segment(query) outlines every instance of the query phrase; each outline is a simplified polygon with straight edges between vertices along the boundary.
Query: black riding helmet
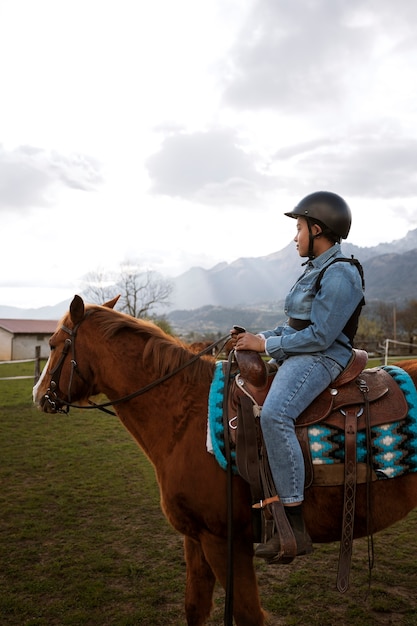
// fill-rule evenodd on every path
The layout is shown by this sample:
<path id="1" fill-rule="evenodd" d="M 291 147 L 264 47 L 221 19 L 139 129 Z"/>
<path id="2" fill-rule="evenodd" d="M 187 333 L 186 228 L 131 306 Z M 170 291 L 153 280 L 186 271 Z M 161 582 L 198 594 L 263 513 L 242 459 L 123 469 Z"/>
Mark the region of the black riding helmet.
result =
<path id="1" fill-rule="evenodd" d="M 311 229 L 311 223 L 317 223 L 322 227 L 323 235 L 328 236 L 336 241 L 347 238 L 351 224 L 351 212 L 349 207 L 342 197 L 332 192 L 325 191 L 321 191 L 310 194 L 302 199 L 296 207 L 291 211 L 284 214 L 293 218 L 303 217 L 307 219 L 310 235 L 310 245 L 309 258 L 315 258 L 312 251 L 314 240 Z"/>

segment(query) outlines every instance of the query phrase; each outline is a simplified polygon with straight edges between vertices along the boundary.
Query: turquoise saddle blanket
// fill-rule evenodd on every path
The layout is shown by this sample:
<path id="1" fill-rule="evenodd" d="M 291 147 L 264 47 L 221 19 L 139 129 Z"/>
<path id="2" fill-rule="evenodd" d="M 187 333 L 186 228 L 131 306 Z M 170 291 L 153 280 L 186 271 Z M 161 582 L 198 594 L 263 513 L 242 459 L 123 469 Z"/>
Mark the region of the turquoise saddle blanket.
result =
<path id="1" fill-rule="evenodd" d="M 408 414 L 405 420 L 389 423 L 371 428 L 373 468 L 379 478 L 391 478 L 417 471 L 417 391 L 411 378 L 407 372 L 396 366 L 385 366 L 386 371 L 393 377 L 402 389 L 408 405 Z M 224 444 L 223 413 L 223 397 L 225 386 L 223 367 L 223 362 L 219 361 L 216 365 L 215 372 L 209 394 L 207 440 L 207 449 L 214 454 L 218 462 L 223 469 L 227 467 Z M 319 423 L 308 427 L 309 442 L 313 464 L 331 464 L 344 462 L 344 433 L 338 429 Z M 362 463 L 366 462 L 366 436 L 364 432 L 358 432 L 357 439 L 357 461 Z M 236 469 L 233 462 L 233 469 L 236 474 Z M 235 455 L 232 451 L 232 462 Z"/>

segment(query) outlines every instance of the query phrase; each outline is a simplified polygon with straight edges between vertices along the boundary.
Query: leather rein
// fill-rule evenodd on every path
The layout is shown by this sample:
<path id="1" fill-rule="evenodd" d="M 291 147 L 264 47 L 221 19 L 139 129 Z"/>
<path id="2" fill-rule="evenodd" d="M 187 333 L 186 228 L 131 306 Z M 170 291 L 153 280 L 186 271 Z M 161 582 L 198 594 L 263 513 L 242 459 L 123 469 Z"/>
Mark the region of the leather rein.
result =
<path id="1" fill-rule="evenodd" d="M 89 405 L 80 406 L 71 402 L 71 391 L 72 383 L 75 373 L 85 384 L 89 384 L 79 369 L 75 353 L 75 341 L 78 330 L 81 324 L 88 316 L 91 312 L 87 312 L 81 321 L 71 329 L 62 324 L 61 329 L 69 335 L 65 342 L 59 361 L 52 371 L 50 385 L 44 397 L 54 412 L 68 414 L 70 408 L 85 409 L 98 409 L 115 416 L 117 414 L 109 410 L 105 407 L 116 405 L 130 400 L 149 391 L 177 374 L 195 362 L 201 357 L 210 352 L 220 344 L 222 344 L 220 348 L 217 348 L 217 353 L 220 353 L 226 343 L 231 338 L 229 334 L 222 337 L 205 348 L 174 370 L 157 379 L 145 386 L 133 392 L 115 400 L 97 404 L 89 400 Z M 68 401 L 58 397 L 57 393 L 63 366 L 71 348 L 71 371 L 68 386 L 67 395 Z"/>

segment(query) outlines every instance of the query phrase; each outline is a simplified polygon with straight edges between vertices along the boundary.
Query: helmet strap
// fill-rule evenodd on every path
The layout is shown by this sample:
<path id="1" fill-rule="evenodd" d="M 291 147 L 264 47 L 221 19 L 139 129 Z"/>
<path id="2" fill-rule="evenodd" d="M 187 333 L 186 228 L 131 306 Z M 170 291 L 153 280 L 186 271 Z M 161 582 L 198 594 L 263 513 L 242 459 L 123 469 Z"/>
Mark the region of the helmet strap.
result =
<path id="1" fill-rule="evenodd" d="M 322 235 L 323 233 L 321 232 L 315 235 L 313 235 L 310 219 L 306 218 L 309 234 L 309 242 L 308 259 L 312 261 L 315 257 L 314 250 L 314 240 Z"/>

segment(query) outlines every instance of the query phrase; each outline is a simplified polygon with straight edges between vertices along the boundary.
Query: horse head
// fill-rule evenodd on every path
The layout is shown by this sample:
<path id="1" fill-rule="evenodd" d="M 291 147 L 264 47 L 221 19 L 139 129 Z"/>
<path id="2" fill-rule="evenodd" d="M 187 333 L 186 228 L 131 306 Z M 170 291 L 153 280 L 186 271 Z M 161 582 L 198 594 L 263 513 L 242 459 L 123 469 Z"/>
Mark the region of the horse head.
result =
<path id="1" fill-rule="evenodd" d="M 49 341 L 50 349 L 50 355 L 39 379 L 33 389 L 33 399 L 40 409 L 49 413 L 67 413 L 72 402 L 77 401 L 80 405 L 87 404 L 90 396 L 96 393 L 94 386 L 91 370 L 87 367 L 80 369 L 77 362 L 78 352 L 76 348 L 76 338 L 80 327 L 94 309 L 86 307 L 81 296 L 75 295 L 70 305 L 69 311 L 62 319 Z M 102 306 L 113 309 L 119 298 L 119 295 Z"/>

